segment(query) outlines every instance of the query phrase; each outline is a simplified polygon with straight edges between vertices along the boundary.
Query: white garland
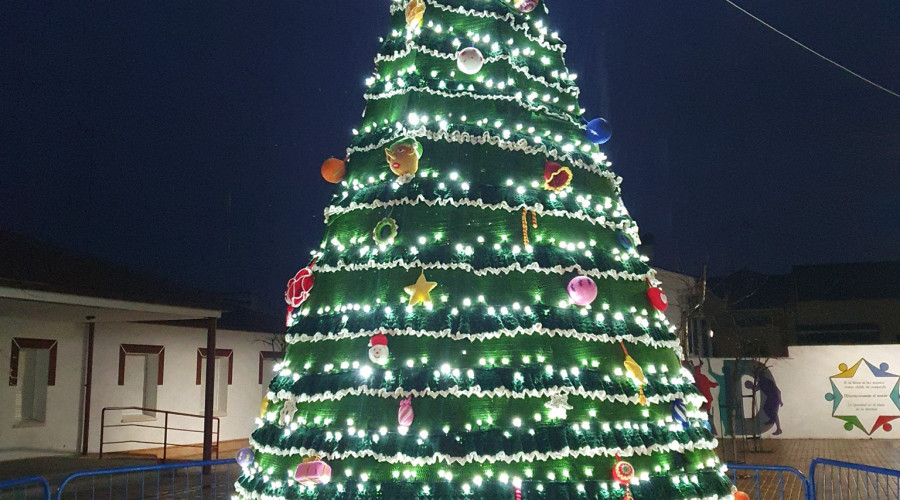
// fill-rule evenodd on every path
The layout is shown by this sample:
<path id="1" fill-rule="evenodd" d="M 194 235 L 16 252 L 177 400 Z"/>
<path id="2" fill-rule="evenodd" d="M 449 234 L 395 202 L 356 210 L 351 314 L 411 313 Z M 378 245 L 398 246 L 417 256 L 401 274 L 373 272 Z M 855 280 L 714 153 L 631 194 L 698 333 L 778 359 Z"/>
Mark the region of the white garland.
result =
<path id="1" fill-rule="evenodd" d="M 239 498 L 250 498 L 258 500 L 284 500 L 285 497 L 281 496 L 276 496 L 261 494 L 254 491 L 249 491 L 244 488 L 237 482 L 234 484 L 235 492 Z M 733 500 L 734 496 L 730 495 L 723 497 L 716 495 L 705 497 L 698 500 Z"/>
<path id="2" fill-rule="evenodd" d="M 584 170 L 609 179 L 617 190 L 623 179 L 612 172 L 575 158 L 570 154 L 564 152 L 560 153 L 557 148 L 549 148 L 542 143 L 538 146 L 530 145 L 528 140 L 522 139 L 515 141 L 507 140 L 486 131 L 479 135 L 475 135 L 457 130 L 451 132 L 447 130 L 431 131 L 424 125 L 416 129 L 401 129 L 391 136 L 371 145 L 366 146 L 348 147 L 347 152 L 348 157 L 358 152 L 368 152 L 382 148 L 400 138 L 409 137 L 423 137 L 435 141 L 444 140 L 442 141 L 464 144 L 482 145 L 489 144 L 508 151 L 517 151 L 536 156 L 545 156 L 577 167 Z"/>
<path id="3" fill-rule="evenodd" d="M 551 268 L 544 268 L 535 262 L 524 266 L 518 263 L 503 267 L 492 267 L 476 269 L 469 263 L 425 263 L 417 259 L 411 262 L 407 262 L 402 259 L 396 259 L 390 262 L 377 263 L 373 260 L 360 264 L 347 264 L 341 259 L 336 266 L 321 264 L 316 264 L 316 272 L 331 273 L 350 271 L 386 270 L 401 267 L 407 270 L 416 269 L 462 270 L 478 276 L 499 275 L 506 275 L 517 271 L 523 274 L 532 271 L 549 275 L 554 274 L 563 275 L 575 272 L 581 275 L 589 276 L 600 279 L 611 278 L 615 280 L 638 281 L 647 281 L 653 274 L 648 272 L 641 274 L 611 270 L 602 271 L 595 269 L 585 269 L 578 265 L 573 265 L 568 267 L 558 266 Z"/>
<path id="4" fill-rule="evenodd" d="M 458 386 L 438 391 L 430 389 L 405 391 L 401 388 L 391 391 L 383 389 L 371 388 L 365 385 L 355 388 L 344 389 L 336 392 L 327 391 L 323 393 L 294 395 L 291 391 L 279 390 L 273 402 L 292 400 L 298 403 L 308 403 L 324 401 L 339 401 L 346 397 L 361 396 L 370 396 L 385 399 L 405 399 L 408 395 L 418 398 L 429 397 L 433 399 L 453 397 L 462 398 L 509 398 L 513 399 L 546 398 L 557 395 L 577 396 L 593 400 L 640 405 L 639 395 L 629 397 L 623 394 L 612 395 L 603 390 L 587 390 L 582 387 L 555 386 L 550 388 L 515 391 L 504 387 L 491 390 L 484 390 L 477 386 L 467 389 L 462 389 Z M 706 403 L 706 399 L 701 395 L 689 395 L 679 392 L 663 396 L 657 395 L 645 397 L 648 403 L 669 403 L 677 399 L 682 399 L 697 406 Z"/>
<path id="5" fill-rule="evenodd" d="M 558 83 L 551 82 L 542 76 L 533 75 L 530 71 L 528 67 L 524 67 L 514 64 L 511 56 L 506 54 L 501 54 L 484 58 L 484 63 L 492 63 L 503 60 L 507 61 L 512 69 L 520 73 L 525 77 L 544 86 L 555 90 L 558 92 L 569 94 L 576 98 L 580 95 L 580 89 L 576 86 L 564 86 Z M 416 43 L 412 40 L 406 40 L 406 48 L 389 56 L 379 54 L 375 59 L 376 64 L 383 61 L 390 62 L 404 57 L 410 54 L 414 49 L 420 53 L 426 54 L 439 59 L 454 60 L 457 58 L 457 53 L 445 53 Z"/>
<path id="6" fill-rule="evenodd" d="M 525 37 L 534 42 L 549 50 L 557 50 L 564 54 L 567 48 L 564 43 L 552 44 L 546 41 L 544 35 L 535 36 L 530 33 L 531 29 L 529 25 L 522 23 L 516 23 L 514 14 L 509 13 L 501 15 L 491 12 L 444 5 L 434 0 L 425 0 L 426 3 L 446 12 L 450 12 L 471 17 L 492 18 L 506 22 L 516 31 L 522 31 Z M 407 4 L 395 4 L 391 6 L 390 10 L 391 14 L 405 10 Z"/>
<path id="7" fill-rule="evenodd" d="M 654 340 L 648 334 L 637 336 L 632 335 L 614 336 L 579 332 L 573 329 L 564 330 L 560 329 L 544 329 L 541 323 L 537 323 L 533 326 L 527 328 L 503 329 L 482 333 L 454 333 L 450 328 L 438 331 L 418 330 L 410 328 L 400 329 L 379 328 L 375 330 L 361 330 L 352 332 L 344 328 L 337 332 L 306 334 L 286 334 L 285 339 L 289 344 L 314 342 L 347 340 L 372 336 L 381 333 L 388 335 L 436 338 L 445 338 L 453 340 L 468 340 L 473 343 L 506 337 L 515 337 L 519 335 L 539 335 L 553 337 L 574 338 L 581 341 L 592 342 L 615 343 L 626 341 L 633 343 L 639 343 L 656 348 L 669 348 L 674 350 L 679 358 L 684 359 L 680 343 L 677 339 L 662 341 Z"/>
<path id="8" fill-rule="evenodd" d="M 639 455 L 649 456 L 654 453 L 679 452 L 716 449 L 717 440 L 701 440 L 683 445 L 677 441 L 667 444 L 655 444 L 648 446 L 618 448 L 594 447 L 586 446 L 575 449 L 566 447 L 559 451 L 547 452 L 532 451 L 528 452 L 519 452 L 509 455 L 503 452 L 492 455 L 482 455 L 472 452 L 460 457 L 441 453 L 437 453 L 429 457 L 414 457 L 401 453 L 386 455 L 369 450 L 351 451 L 340 453 L 328 453 L 321 450 L 293 447 L 289 450 L 261 444 L 251 438 L 250 442 L 253 447 L 264 453 L 279 456 L 318 456 L 325 460 L 345 460 L 349 458 L 372 458 L 379 462 L 394 464 L 406 464 L 412 466 L 427 466 L 442 463 L 464 465 L 475 463 L 521 463 L 584 457 L 611 457 L 616 456 L 629 457 Z"/>
<path id="9" fill-rule="evenodd" d="M 512 213 L 516 213 L 525 210 L 533 212 L 540 216 L 553 216 L 585 221 L 595 225 L 601 226 L 614 230 L 628 230 L 632 225 L 633 221 L 629 219 L 623 220 L 617 224 L 607 220 L 605 216 L 592 217 L 582 212 L 572 212 L 564 210 L 545 210 L 542 203 L 531 205 L 523 203 L 513 206 L 504 201 L 497 204 L 484 203 L 481 199 L 473 200 L 466 198 L 457 199 L 449 198 L 427 199 L 420 193 L 414 198 L 407 197 L 385 201 L 377 200 L 367 203 L 350 202 L 346 207 L 334 205 L 327 206 L 324 211 L 325 223 L 333 216 L 360 210 L 379 209 L 403 205 L 414 206 L 422 203 L 430 207 L 439 206 L 444 207 L 448 206 L 459 207 L 466 206 L 494 210 L 502 210 Z"/>
<path id="10" fill-rule="evenodd" d="M 518 99 L 514 96 L 506 95 L 492 95 L 480 94 L 470 91 L 460 91 L 452 92 L 440 90 L 436 90 L 429 87 L 410 87 L 396 88 L 388 92 L 380 94 L 374 94 L 368 93 L 364 94 L 364 98 L 368 100 L 377 100 L 386 99 L 412 91 L 424 92 L 441 97 L 452 98 L 457 98 L 465 96 L 475 99 L 486 100 L 503 100 L 516 103 L 521 107 L 533 112 L 545 114 L 560 119 L 565 120 L 583 130 L 587 130 L 585 125 L 568 114 L 555 112 L 545 105 L 535 105 Z"/>
<path id="11" fill-rule="evenodd" d="M 241 486 L 239 482 L 235 482 L 234 486 L 236 495 L 240 498 L 248 498 L 260 500 L 283 500 L 286 498 L 283 496 L 278 496 L 262 494 L 255 491 L 249 491 Z"/>

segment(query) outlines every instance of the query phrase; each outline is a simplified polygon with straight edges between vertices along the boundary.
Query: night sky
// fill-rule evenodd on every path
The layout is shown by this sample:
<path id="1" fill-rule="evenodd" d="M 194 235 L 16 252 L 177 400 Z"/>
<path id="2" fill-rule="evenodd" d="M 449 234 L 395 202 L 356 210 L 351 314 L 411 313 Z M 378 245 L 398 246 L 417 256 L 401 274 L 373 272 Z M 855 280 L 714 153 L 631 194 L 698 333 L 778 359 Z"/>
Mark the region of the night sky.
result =
<path id="1" fill-rule="evenodd" d="M 333 190 L 318 174 L 323 159 L 342 156 L 364 107 L 363 81 L 372 71 L 379 36 L 388 32 L 388 0 L 38 2 L 6 2 L 0 11 L 0 227 L 205 290 L 254 293 L 271 310 L 281 310 L 284 282 L 303 266 L 323 235 L 322 211 Z M 604 116 L 613 124 L 614 136 L 605 148 L 623 182 L 623 196 L 642 233 L 655 235 L 655 266 L 698 275 L 704 264 L 718 274 L 745 267 L 764 272 L 787 272 L 789 265 L 893 259 L 900 258 L 900 99 L 862 82 L 777 35 L 720 0 L 655 1 L 547 0 L 554 26 L 568 45 L 567 67 L 577 73 L 588 117 Z M 900 5 L 897 1 L 743 0 L 742 6 L 815 49 L 894 91 L 900 91 Z"/>

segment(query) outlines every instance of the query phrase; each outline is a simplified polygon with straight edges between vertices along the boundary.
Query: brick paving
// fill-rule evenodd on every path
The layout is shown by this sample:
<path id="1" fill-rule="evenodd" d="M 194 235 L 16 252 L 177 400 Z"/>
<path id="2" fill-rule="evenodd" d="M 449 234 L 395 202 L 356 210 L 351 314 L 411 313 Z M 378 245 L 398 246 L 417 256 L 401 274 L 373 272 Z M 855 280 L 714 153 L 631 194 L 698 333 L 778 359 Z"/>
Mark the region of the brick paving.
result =
<path id="1" fill-rule="evenodd" d="M 814 458 L 824 458 L 896 470 L 900 470 L 900 440 L 811 440 L 765 439 L 761 441 L 722 439 L 718 451 L 720 458 L 727 463 L 754 465 L 781 465 L 793 467 L 808 477 L 810 464 Z M 892 479 L 877 485 L 871 484 L 877 480 L 867 476 L 831 468 L 821 468 L 817 470 L 819 488 L 826 484 L 830 494 L 818 498 L 884 498 L 894 500 L 900 499 L 900 483 Z M 753 498 L 757 498 L 757 486 L 760 500 L 778 499 L 799 500 L 804 499 L 802 482 L 790 473 L 744 471 L 738 467 L 728 475 L 737 478 L 737 486 Z M 866 495 L 864 490 L 872 490 L 877 486 L 881 493 Z"/>

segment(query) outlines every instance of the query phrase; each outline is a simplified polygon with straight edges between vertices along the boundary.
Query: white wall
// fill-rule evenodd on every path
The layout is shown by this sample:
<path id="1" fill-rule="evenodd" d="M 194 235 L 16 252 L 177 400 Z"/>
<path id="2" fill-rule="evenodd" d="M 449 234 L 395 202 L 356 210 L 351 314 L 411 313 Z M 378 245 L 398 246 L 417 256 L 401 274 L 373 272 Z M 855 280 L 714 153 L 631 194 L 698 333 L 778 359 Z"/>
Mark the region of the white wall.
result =
<path id="1" fill-rule="evenodd" d="M 205 357 L 202 364 L 200 385 L 196 385 L 197 349 L 206 347 L 206 330 L 144 324 L 98 324 L 96 331 L 92 409 L 92 422 L 98 422 L 92 429 L 89 445 L 90 452 L 99 452 L 99 424 L 103 408 L 129 405 L 142 399 L 134 387 L 118 385 L 119 350 L 121 344 L 161 345 L 165 347 L 164 384 L 157 387 L 157 409 L 202 415 L 204 407 Z M 220 441 L 248 438 L 254 427 L 254 420 L 258 415 L 263 392 L 258 380 L 259 352 L 271 349 L 263 341 L 269 337 L 263 334 L 218 330 L 217 335 L 217 349 L 233 349 L 233 381 L 227 390 L 227 412 L 219 417 L 221 425 Z M 160 429 L 107 428 L 105 441 L 133 440 L 162 441 L 164 435 Z M 169 431 L 169 443 L 185 444 L 202 442 L 202 434 L 176 431 Z M 170 416 L 169 426 L 202 430 L 202 419 Z M 161 447 L 147 444 L 104 445 L 104 451 Z M 122 423 L 123 412 L 107 412 L 107 425 Z M 164 415 L 157 413 L 155 421 L 140 422 L 147 425 L 164 425 Z M 126 363 L 126 374 L 129 367 L 129 359 Z M 227 381 L 227 373 L 221 376 Z"/>
<path id="2" fill-rule="evenodd" d="M 828 346 L 801 346 L 789 347 L 789 357 L 768 359 L 769 371 L 778 389 L 783 406 L 777 408 L 782 433 L 776 436 L 776 426 L 763 426 L 763 436 L 776 438 L 877 439 L 900 439 L 900 403 L 892 399 L 891 394 L 900 379 L 900 345 Z M 716 400 L 713 405 L 714 421 L 719 436 L 726 429 L 721 420 L 724 413 L 719 404 L 722 396 L 723 366 L 730 361 L 719 358 L 704 359 L 701 373 L 721 385 L 710 391 Z M 757 394 L 759 402 L 754 412 L 747 401 L 746 415 L 762 424 L 770 420 L 761 405 L 763 398 Z M 826 395 L 834 395 L 833 381 L 843 396 L 836 412 L 832 400 L 826 399 Z M 890 431 L 881 425 L 873 431 L 878 416 L 888 418 L 894 416 L 899 418 L 889 423 Z M 849 431 L 845 429 L 845 421 L 836 416 L 857 416 L 860 426 L 852 425 Z M 854 374 L 846 373 L 844 377 L 833 377 L 842 373 L 839 367 L 843 364 L 850 370 L 859 360 L 864 360 Z M 886 373 L 873 374 L 866 361 L 878 369 L 887 363 Z M 744 387 L 744 394 L 750 394 L 750 390 Z"/>
<path id="3" fill-rule="evenodd" d="M 47 322 L 21 318 L 0 317 L 0 364 L 5 375 L 0 382 L 0 461 L 37 456 L 81 453 L 84 365 L 88 327 L 85 323 Z M 164 383 L 157 387 L 156 408 L 202 415 L 204 408 L 204 387 L 196 384 L 197 349 L 206 347 L 206 329 L 127 323 L 97 323 L 95 336 L 89 452 L 99 452 L 101 411 L 105 407 L 140 405 L 143 399 L 140 389 L 144 378 L 142 366 L 130 358 L 126 364 L 126 386 L 118 386 L 119 351 L 121 343 L 165 346 Z M 253 429 L 263 395 L 263 385 L 258 383 L 259 352 L 272 350 L 265 342 L 271 335 L 219 330 L 217 334 L 217 349 L 233 349 L 233 383 L 227 389 L 227 413 L 221 416 L 221 441 L 247 438 Z M 15 404 L 18 388 L 8 384 L 11 341 L 14 337 L 58 340 L 57 384 L 47 388 L 47 416 L 44 425 L 21 425 L 16 421 Z M 106 441 L 135 440 L 160 443 L 163 439 L 163 430 L 125 427 L 106 429 Z M 190 444 L 202 442 L 202 433 L 169 432 L 169 443 Z M 169 426 L 202 430 L 202 419 L 170 417 Z M 145 442 L 107 446 L 104 451 L 157 448 L 162 446 Z M 108 424 L 122 424 L 122 412 L 108 413 Z M 164 425 L 164 417 L 158 413 L 156 419 L 139 423 L 148 425 Z M 265 373 L 264 386 L 271 380 L 271 373 Z M 205 358 L 200 380 L 205 381 Z"/>
<path id="4" fill-rule="evenodd" d="M 82 391 L 81 382 L 83 375 L 83 345 L 87 330 L 87 326 L 71 323 L 56 323 L 0 317 L 0 364 L 3 368 L 3 377 L 0 381 L 0 461 L 25 457 L 74 453 L 78 451 L 81 415 L 79 410 Z M 21 424 L 16 420 L 15 398 L 22 384 L 21 379 L 18 386 L 9 386 L 10 352 L 13 338 L 57 339 L 57 369 L 55 385 L 47 387 L 47 399 L 46 420 L 44 424 Z"/>

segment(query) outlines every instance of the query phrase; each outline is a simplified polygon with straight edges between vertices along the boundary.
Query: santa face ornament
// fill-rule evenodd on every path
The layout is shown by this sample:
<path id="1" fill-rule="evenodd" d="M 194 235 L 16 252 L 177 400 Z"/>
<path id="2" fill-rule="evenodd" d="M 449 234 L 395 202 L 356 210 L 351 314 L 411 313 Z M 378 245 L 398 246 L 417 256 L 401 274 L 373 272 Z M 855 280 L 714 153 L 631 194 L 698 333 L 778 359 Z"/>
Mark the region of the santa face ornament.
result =
<path id="1" fill-rule="evenodd" d="M 372 337 L 368 345 L 369 349 L 369 359 L 374 363 L 382 366 L 387 364 L 389 359 L 389 350 L 387 344 L 387 336 L 380 334 Z"/>

